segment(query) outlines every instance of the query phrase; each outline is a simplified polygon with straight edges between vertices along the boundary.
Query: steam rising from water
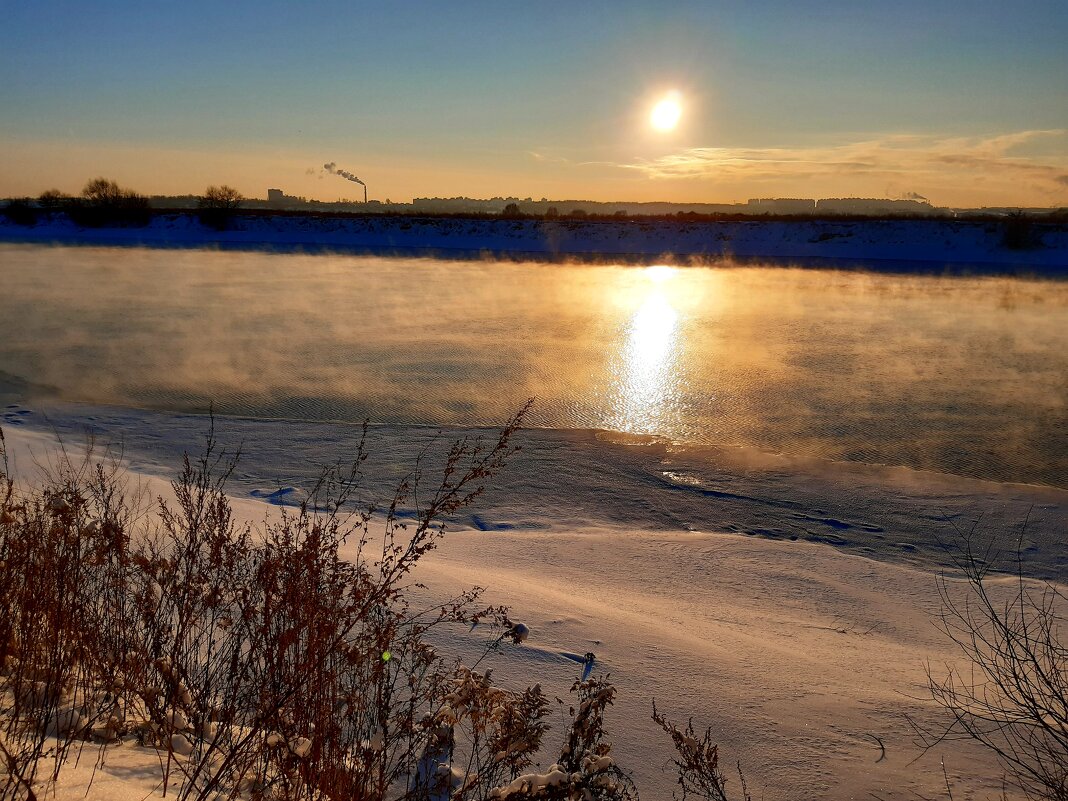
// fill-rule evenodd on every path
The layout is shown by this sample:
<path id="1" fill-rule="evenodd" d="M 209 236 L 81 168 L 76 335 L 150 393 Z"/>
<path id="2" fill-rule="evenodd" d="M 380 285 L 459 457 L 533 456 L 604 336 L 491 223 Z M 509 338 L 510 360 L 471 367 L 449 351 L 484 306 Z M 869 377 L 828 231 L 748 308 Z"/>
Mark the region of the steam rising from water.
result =
<path id="1" fill-rule="evenodd" d="M 667 268 L 499 263 L 225 252 L 19 246 L 0 246 L 5 282 L 0 298 L 0 370 L 28 383 L 54 386 L 65 399 L 186 411 L 214 406 L 218 413 L 301 419 L 495 426 L 533 395 L 538 397 L 532 424 L 556 428 L 604 428 L 708 444 L 741 445 L 798 455 L 912 466 L 980 477 L 1068 486 L 1066 410 L 1068 283 L 1013 279 L 920 277 L 773 268 Z"/>

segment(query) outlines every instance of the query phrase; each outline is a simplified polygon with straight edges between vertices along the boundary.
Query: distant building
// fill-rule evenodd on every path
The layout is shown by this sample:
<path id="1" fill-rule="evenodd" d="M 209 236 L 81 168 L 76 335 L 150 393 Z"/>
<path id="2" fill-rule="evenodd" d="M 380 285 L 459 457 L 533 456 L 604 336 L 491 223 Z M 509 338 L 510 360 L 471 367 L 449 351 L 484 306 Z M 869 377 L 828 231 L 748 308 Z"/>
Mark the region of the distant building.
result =
<path id="1" fill-rule="evenodd" d="M 799 214 L 814 213 L 817 203 L 814 199 L 792 198 L 760 198 L 756 199 L 748 199 L 746 211 L 753 213 L 790 214 Z"/>
<path id="2" fill-rule="evenodd" d="M 567 216 L 578 210 L 591 215 L 674 215 L 679 213 L 710 214 L 746 213 L 750 211 L 744 204 L 678 203 L 662 202 L 604 202 L 570 199 L 557 200 L 545 199 L 537 200 L 512 197 L 498 197 L 483 199 L 462 197 L 444 198 L 424 198 L 414 198 L 409 208 L 414 211 L 426 213 L 457 213 L 500 214 L 508 204 L 514 203 L 522 214 L 544 215 L 554 208 L 557 216 Z"/>
<path id="3" fill-rule="evenodd" d="M 267 201 L 270 206 L 286 208 L 302 207 L 306 206 L 308 202 L 304 197 L 290 196 L 286 194 L 280 189 L 270 188 L 268 191 L 268 197 Z"/>
<path id="4" fill-rule="evenodd" d="M 830 198 L 818 200 L 817 205 L 817 211 L 834 214 L 932 214 L 937 212 L 927 201 L 909 200 L 897 200 L 873 198 Z"/>

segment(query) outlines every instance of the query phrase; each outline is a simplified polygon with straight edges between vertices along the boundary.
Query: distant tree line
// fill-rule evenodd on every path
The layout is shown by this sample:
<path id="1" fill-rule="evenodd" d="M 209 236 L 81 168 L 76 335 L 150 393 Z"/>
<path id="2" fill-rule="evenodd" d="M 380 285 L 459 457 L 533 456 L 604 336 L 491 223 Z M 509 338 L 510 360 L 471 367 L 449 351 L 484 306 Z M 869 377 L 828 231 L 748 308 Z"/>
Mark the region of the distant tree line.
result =
<path id="1" fill-rule="evenodd" d="M 64 214 L 74 223 L 83 227 L 138 227 L 147 225 L 151 218 L 151 211 L 147 197 L 131 189 L 122 187 L 115 180 L 99 177 L 87 182 L 80 195 L 72 197 L 55 188 L 42 192 L 35 201 L 29 197 L 10 199 L 3 210 L 6 217 L 13 223 L 28 226 L 36 225 L 42 216 L 50 217 L 58 213 Z M 202 224 L 220 230 L 226 229 L 244 198 L 238 190 L 226 185 L 211 185 L 198 200 L 198 217 Z"/>
<path id="2" fill-rule="evenodd" d="M 540 220 L 567 222 L 673 221 L 683 223 L 762 221 L 850 223 L 884 219 L 932 219 L 930 214 L 831 213 L 817 210 L 811 213 L 756 212 L 737 203 L 738 211 L 653 211 L 676 204 L 658 203 L 627 204 L 631 209 L 590 201 L 591 209 L 575 205 L 576 201 L 537 201 L 498 197 L 485 201 L 463 198 L 430 199 L 417 198 L 405 207 L 377 203 L 363 204 L 355 216 L 364 216 L 372 206 L 375 216 L 429 216 L 437 218 Z M 148 197 L 101 176 L 89 181 L 77 197 L 53 188 L 43 192 L 35 199 L 28 197 L 9 199 L 0 211 L 11 223 L 30 227 L 61 213 L 81 227 L 124 227 L 148 225 L 153 212 Z M 352 210 L 271 208 L 264 201 L 248 200 L 236 189 L 227 185 L 210 185 L 203 194 L 172 197 L 155 196 L 152 202 L 159 211 L 184 211 L 193 206 L 200 224 L 215 230 L 229 229 L 239 211 L 244 215 L 268 215 L 289 214 L 334 217 L 352 216 Z M 1068 224 L 1068 208 L 1047 210 L 981 210 L 957 215 L 954 219 L 997 226 L 1001 247 L 1013 250 L 1041 248 L 1046 227 Z M 448 209 L 461 201 L 471 203 L 473 208 Z M 492 206 L 506 200 L 502 208 Z M 447 204 L 437 209 L 433 203 Z M 711 209 L 715 204 L 701 204 Z"/>
<path id="3" fill-rule="evenodd" d="M 62 213 L 78 225 L 85 227 L 126 226 L 142 226 L 147 224 L 150 218 L 148 198 L 130 189 L 121 187 L 117 182 L 101 177 L 89 180 L 79 196 L 69 196 L 56 189 L 46 190 L 34 201 L 29 198 L 10 200 L 5 210 L 6 216 L 14 223 L 30 226 L 35 225 L 41 216 Z"/>

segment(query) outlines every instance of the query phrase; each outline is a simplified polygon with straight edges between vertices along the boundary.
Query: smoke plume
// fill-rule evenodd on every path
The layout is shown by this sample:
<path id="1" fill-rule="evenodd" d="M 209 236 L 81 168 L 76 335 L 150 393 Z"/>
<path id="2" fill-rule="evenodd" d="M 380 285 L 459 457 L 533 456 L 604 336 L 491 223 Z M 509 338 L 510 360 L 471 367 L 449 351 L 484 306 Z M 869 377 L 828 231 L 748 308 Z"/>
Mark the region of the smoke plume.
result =
<path id="1" fill-rule="evenodd" d="M 356 183 L 365 186 L 364 182 L 355 175 L 343 169 L 338 169 L 335 162 L 330 162 L 323 165 L 323 169 L 330 173 L 335 174 L 348 180 Z"/>

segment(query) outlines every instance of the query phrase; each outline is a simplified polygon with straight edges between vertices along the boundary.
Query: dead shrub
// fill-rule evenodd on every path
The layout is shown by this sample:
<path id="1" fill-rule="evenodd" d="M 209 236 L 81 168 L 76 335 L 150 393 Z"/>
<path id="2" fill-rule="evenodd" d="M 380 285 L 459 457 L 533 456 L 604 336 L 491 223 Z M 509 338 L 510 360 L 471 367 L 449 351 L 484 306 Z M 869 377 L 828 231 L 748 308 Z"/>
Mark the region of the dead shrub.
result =
<path id="1" fill-rule="evenodd" d="M 982 545 L 973 531 L 961 538 L 958 574 L 965 580 L 963 595 L 949 576 L 943 575 L 938 585 L 942 603 L 941 627 L 964 659 L 965 667 L 927 668 L 929 694 L 949 722 L 941 730 L 914 724 L 925 749 L 946 740 L 961 739 L 979 742 L 999 761 L 1009 782 L 1030 797 L 1060 801 L 1068 799 L 1068 645 L 1065 641 L 1067 598 L 1061 585 L 1027 579 L 1023 573 L 1022 542 L 1018 544 L 1014 575 L 994 574 L 998 560 L 991 544 Z"/>
<path id="2" fill-rule="evenodd" d="M 409 601 L 410 575 L 418 561 L 441 542 L 450 515 L 473 502 L 515 449 L 511 442 L 530 404 L 491 442 L 460 440 L 445 454 L 440 476 L 428 492 L 420 463 L 382 508 L 360 499 L 367 427 L 350 464 L 326 470 L 298 509 L 283 509 L 259 530 L 235 521 L 225 487 L 236 463 L 209 434 L 201 456 L 185 459 L 172 487 L 175 500 L 147 503 L 127 487 L 115 455 L 90 448 L 83 460 L 64 456 L 35 489 L 19 489 L 0 460 L 0 603 L 7 614 L 0 616 L 0 801 L 35 798 L 40 786 L 56 779 L 70 755 L 91 746 L 104 761 L 108 745 L 126 743 L 155 748 L 177 799 L 363 799 L 370 801 L 486 801 L 490 799 L 638 799 L 633 782 L 615 762 L 603 719 L 617 692 L 605 677 L 576 681 L 560 754 L 546 770 L 536 769 L 548 735 L 549 702 L 538 684 L 518 692 L 494 685 L 491 672 L 444 659 L 429 643 L 437 628 L 486 622 L 500 633 L 486 653 L 508 640 L 520 643 L 529 633 L 500 607 L 486 606 L 478 587 L 430 610 L 414 609 Z"/>

